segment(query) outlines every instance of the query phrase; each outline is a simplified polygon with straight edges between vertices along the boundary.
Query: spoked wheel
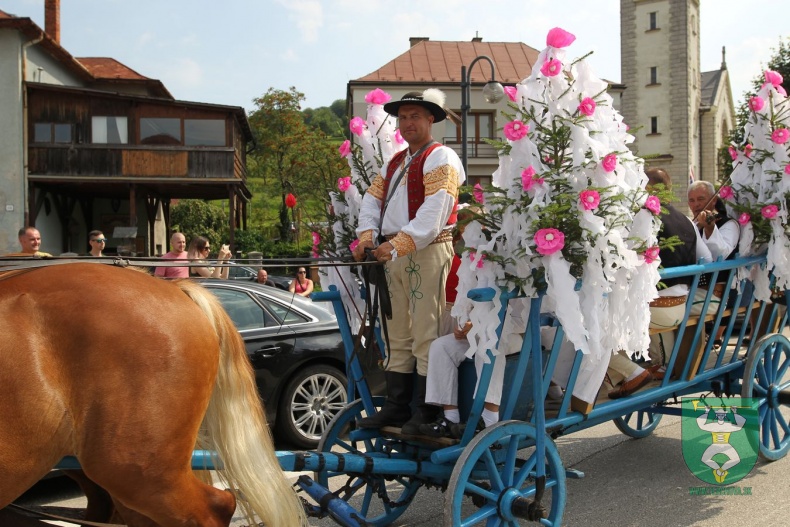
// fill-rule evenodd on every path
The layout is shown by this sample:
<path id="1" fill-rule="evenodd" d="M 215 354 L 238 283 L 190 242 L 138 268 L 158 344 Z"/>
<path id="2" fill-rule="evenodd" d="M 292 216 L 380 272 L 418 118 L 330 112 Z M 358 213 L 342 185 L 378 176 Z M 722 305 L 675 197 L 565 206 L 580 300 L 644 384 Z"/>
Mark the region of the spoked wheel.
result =
<path id="1" fill-rule="evenodd" d="M 746 398 L 753 397 L 759 399 L 758 413 L 760 422 L 759 456 L 770 461 L 778 460 L 786 455 L 790 446 L 790 377 L 788 371 L 790 364 L 790 341 L 782 334 L 771 334 L 763 337 L 756 344 L 746 362 L 741 395 Z"/>
<path id="2" fill-rule="evenodd" d="M 519 521 L 529 519 L 536 496 L 536 465 L 537 461 L 535 443 L 538 431 L 530 424 L 518 421 L 506 421 L 487 428 L 474 437 L 456 463 L 445 496 L 444 527 L 453 527 L 477 525 L 496 526 L 513 526 L 520 525 Z M 542 525 L 560 525 L 566 499 L 565 472 L 555 445 L 549 437 L 545 435 L 545 485 L 540 502 L 546 513 L 546 517 L 539 520 Z M 462 511 L 463 497 L 469 495 L 476 510 L 466 513 Z"/>
<path id="3" fill-rule="evenodd" d="M 406 510 L 422 483 L 407 477 L 352 474 L 324 470 L 315 474 L 315 481 L 334 492 L 341 488 L 339 496 L 357 510 L 370 526 L 385 526 L 393 522 Z M 320 440 L 317 451 L 349 454 L 382 453 L 386 442 L 382 437 L 355 442 L 350 441 L 348 434 L 355 426 L 355 422 L 365 412 L 361 400 L 356 400 L 336 415 Z M 384 404 L 384 397 L 374 397 L 374 403 L 378 409 Z"/>
<path id="4" fill-rule="evenodd" d="M 649 410 L 639 410 L 624 415 L 624 416 L 615 418 L 613 421 L 616 427 L 624 434 L 633 438 L 640 439 L 648 436 L 656 429 L 662 418 L 663 414 L 658 413 L 654 413 Z"/>

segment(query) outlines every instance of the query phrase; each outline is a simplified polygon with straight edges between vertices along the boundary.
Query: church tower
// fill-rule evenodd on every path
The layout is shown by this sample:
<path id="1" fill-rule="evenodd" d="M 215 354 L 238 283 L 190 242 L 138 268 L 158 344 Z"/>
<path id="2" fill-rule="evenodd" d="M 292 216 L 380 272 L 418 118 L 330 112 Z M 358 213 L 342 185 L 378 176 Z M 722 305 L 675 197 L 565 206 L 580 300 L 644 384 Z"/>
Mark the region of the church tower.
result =
<path id="1" fill-rule="evenodd" d="M 683 208 L 690 176 L 698 178 L 700 163 L 700 128 L 699 124 L 701 100 L 699 0 L 620 0 L 621 34 L 621 81 L 626 87 L 622 95 L 621 112 L 636 139 L 632 147 L 639 156 L 646 158 L 649 166 L 664 168 L 672 178 L 674 192 Z"/>

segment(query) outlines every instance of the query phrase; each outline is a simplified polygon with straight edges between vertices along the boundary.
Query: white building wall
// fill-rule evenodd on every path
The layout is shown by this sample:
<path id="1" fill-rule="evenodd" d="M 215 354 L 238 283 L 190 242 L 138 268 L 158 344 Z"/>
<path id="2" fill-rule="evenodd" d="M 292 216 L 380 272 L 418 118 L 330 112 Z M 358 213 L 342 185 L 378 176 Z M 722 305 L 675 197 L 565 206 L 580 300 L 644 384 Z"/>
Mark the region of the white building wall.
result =
<path id="1" fill-rule="evenodd" d="M 14 30 L 0 30 L 0 123 L 3 123 L 3 131 L 0 135 L 0 197 L 0 254 L 19 251 L 17 232 L 23 226 L 26 198 L 24 181 L 23 112 L 21 75 L 22 69 L 20 60 L 22 41 L 18 32 Z"/>

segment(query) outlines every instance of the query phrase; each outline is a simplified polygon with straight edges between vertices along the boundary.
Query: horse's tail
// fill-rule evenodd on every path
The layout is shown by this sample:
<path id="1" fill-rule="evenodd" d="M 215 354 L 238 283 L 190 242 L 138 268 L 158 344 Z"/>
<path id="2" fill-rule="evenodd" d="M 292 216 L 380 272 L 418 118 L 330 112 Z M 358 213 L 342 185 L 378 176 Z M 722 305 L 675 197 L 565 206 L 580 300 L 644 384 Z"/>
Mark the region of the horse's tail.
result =
<path id="1" fill-rule="evenodd" d="M 256 525 L 253 515 L 257 515 L 266 525 L 274 527 L 307 525 L 304 511 L 296 494 L 287 481 L 275 456 L 273 440 L 258 395 L 251 366 L 246 355 L 244 344 L 234 325 L 214 296 L 198 285 L 184 280 L 178 282 L 181 288 L 203 311 L 216 331 L 220 342 L 219 370 L 203 424 L 204 432 L 201 447 L 216 450 L 225 467 L 221 472 L 231 489 L 239 489 L 244 496 L 237 496 L 250 523 Z"/>

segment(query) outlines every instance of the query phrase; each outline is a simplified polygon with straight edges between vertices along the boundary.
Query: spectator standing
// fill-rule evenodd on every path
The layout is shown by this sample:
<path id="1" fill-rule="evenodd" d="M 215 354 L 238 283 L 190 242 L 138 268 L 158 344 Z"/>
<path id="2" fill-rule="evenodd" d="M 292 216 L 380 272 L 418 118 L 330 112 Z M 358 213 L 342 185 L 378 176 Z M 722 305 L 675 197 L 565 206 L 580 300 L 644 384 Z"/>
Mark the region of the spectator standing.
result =
<path id="1" fill-rule="evenodd" d="M 194 263 L 206 263 L 211 250 L 210 243 L 208 239 L 202 236 L 197 236 L 191 241 L 187 255 L 188 259 Z M 190 266 L 189 271 L 189 276 L 194 277 L 215 278 L 228 279 L 229 267 L 225 266 Z M 219 262 L 227 262 L 232 254 L 226 245 L 222 245 L 218 253 L 218 258 Z"/>
<path id="2" fill-rule="evenodd" d="M 314 285 L 312 280 L 306 277 L 306 268 L 302 267 L 299 267 L 295 278 L 291 282 L 289 286 L 289 291 L 304 297 L 308 297 L 313 291 Z"/>
<path id="3" fill-rule="evenodd" d="M 45 257 L 51 257 L 52 255 L 48 253 L 40 251 L 41 243 L 41 236 L 39 231 L 34 227 L 28 226 L 20 229 L 18 233 L 18 238 L 21 249 L 21 255 Z"/>
<path id="4" fill-rule="evenodd" d="M 267 286 L 276 287 L 274 282 L 268 279 L 268 272 L 264 269 L 260 269 L 257 273 L 256 277 L 252 280 L 260 284 L 267 285 Z"/>
<path id="5" fill-rule="evenodd" d="M 103 251 L 105 247 L 107 240 L 102 231 L 98 230 L 94 230 L 89 233 L 89 242 L 90 248 L 89 255 L 96 257 L 104 257 Z"/>
<path id="6" fill-rule="evenodd" d="M 172 235 L 170 239 L 172 250 L 161 257 L 164 259 L 169 260 L 187 260 L 186 241 L 184 234 L 177 232 Z M 166 278 L 188 278 L 189 274 L 189 268 L 185 266 L 181 267 L 156 267 L 154 275 Z"/>

